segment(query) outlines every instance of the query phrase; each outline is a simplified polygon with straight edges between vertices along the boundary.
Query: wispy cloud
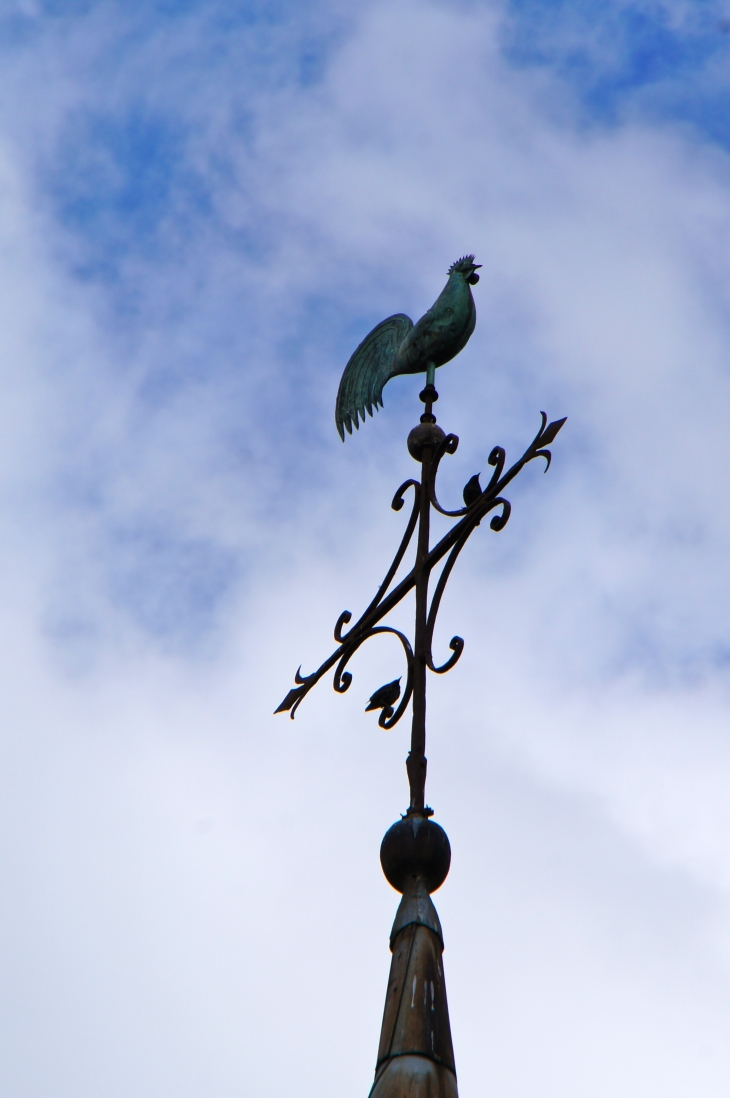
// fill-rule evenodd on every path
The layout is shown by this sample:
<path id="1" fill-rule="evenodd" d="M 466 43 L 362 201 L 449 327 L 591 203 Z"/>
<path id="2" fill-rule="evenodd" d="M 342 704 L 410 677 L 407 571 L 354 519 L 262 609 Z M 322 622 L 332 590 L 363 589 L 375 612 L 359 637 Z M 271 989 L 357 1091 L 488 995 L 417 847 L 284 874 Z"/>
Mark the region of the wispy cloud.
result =
<path id="1" fill-rule="evenodd" d="M 403 805 L 406 729 L 385 736 L 361 712 L 373 688 L 396 675 L 387 645 L 363 654 L 344 698 L 320 687 L 291 723 L 271 716 L 296 667 L 325 657 L 338 612 L 367 603 L 402 529 L 387 503 L 413 467 L 403 441 L 417 414 L 417 378 L 392 382 L 382 411 L 342 447 L 333 424 L 334 395 L 345 360 L 373 323 L 398 310 L 417 318 L 439 293 L 450 261 L 472 249 L 483 263 L 476 333 L 462 357 L 439 372 L 439 420 L 462 440 L 442 471 L 444 497 L 454 499 L 497 442 L 514 454 L 535 434 L 540 408 L 569 418 L 548 477 L 530 468 L 512 492 L 513 518 L 501 534 L 477 530 L 444 606 L 440 646 L 458 631 L 468 642 L 460 666 L 430 690 L 429 795 L 452 838 L 455 866 L 441 897 L 457 1058 L 462 1092 L 661 1095 L 725 1095 L 727 1073 L 727 726 L 730 600 L 725 576 L 730 536 L 723 475 L 728 462 L 730 197 L 725 118 L 726 14 L 720 5 L 398 3 L 300 5 L 27 3 L 6 6 L 0 25 L 4 93 L 0 107 L 0 271 L 2 575 L 2 853 L 6 884 L 3 1092 L 20 1095 L 328 1093 L 369 1085 L 387 969 L 387 933 L 394 903 L 376 865 L 379 836 Z"/>

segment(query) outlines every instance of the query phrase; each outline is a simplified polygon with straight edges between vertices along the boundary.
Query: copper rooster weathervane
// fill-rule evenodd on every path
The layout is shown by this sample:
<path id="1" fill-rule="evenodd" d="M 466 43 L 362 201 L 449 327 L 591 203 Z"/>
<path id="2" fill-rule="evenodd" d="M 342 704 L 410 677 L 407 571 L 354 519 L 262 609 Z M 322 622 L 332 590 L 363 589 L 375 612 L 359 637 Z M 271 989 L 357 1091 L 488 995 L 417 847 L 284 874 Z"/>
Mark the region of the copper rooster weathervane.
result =
<path id="1" fill-rule="evenodd" d="M 297 670 L 295 684 L 275 712 L 289 712 L 292 718 L 308 691 L 334 667 L 334 690 L 344 694 L 353 680 L 347 663 L 366 640 L 381 633 L 398 637 L 406 659 L 405 687 L 402 676 L 374 691 L 365 710 L 380 710 L 378 725 L 389 730 L 400 720 L 412 700 L 411 744 L 406 763 L 411 801 L 405 816 L 386 832 L 381 848 L 381 863 L 388 881 L 403 895 L 391 934 L 392 963 L 375 1078 L 370 1098 L 458 1098 L 441 957 L 443 941 L 440 923 L 430 896 L 445 880 L 450 864 L 450 846 L 444 830 L 430 818 L 434 812 L 425 804 L 426 760 L 426 672 L 445 673 L 456 664 L 464 648 L 464 639 L 455 635 L 450 642 L 451 656 L 436 666 L 431 644 L 443 592 L 458 556 L 472 532 L 491 511 L 498 510 L 488 525 L 496 533 L 506 526 L 512 507 L 502 492 L 528 462 L 542 456 L 550 467 L 549 448 L 566 420 L 551 421 L 543 411 L 540 429 L 521 457 L 505 472 L 505 449 L 495 445 L 487 459 L 494 472 L 484 489 L 477 474 L 469 478 L 463 490 L 463 506 L 450 510 L 441 506 L 436 493 L 436 477 L 442 457 L 456 453 L 458 436 L 443 433 L 432 410 L 439 396 L 434 386 L 435 370 L 455 357 L 466 345 L 476 325 L 476 311 L 470 288 L 480 280 L 472 254 L 451 265 L 446 286 L 435 303 L 415 325 L 405 314 L 397 314 L 378 324 L 353 353 L 342 376 L 336 401 L 336 422 L 341 438 L 382 403 L 382 390 L 389 379 L 400 374 L 426 372 L 426 385 L 419 395 L 426 408 L 406 440 L 410 455 L 421 465 L 420 480 L 408 479 L 397 489 L 391 505 L 396 512 L 403 508 L 407 491 L 413 490 L 412 510 L 400 546 L 374 598 L 353 626 L 351 612 L 343 611 L 333 629 L 337 647 L 315 672 L 304 676 Z M 415 588 L 416 611 L 413 645 L 402 631 L 379 623 Z M 430 545 L 430 508 L 457 521 L 435 545 Z M 415 562 L 405 578 L 391 586 L 415 533 Z M 443 561 L 433 592 L 428 592 L 432 571 Z"/>

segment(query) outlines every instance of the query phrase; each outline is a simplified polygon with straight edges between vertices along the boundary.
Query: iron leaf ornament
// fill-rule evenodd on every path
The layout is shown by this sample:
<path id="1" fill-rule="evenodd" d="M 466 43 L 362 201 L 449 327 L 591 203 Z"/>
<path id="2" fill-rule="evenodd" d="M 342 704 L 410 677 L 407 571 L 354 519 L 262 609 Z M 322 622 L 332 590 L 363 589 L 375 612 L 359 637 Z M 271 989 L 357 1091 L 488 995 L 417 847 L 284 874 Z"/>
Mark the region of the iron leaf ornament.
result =
<path id="1" fill-rule="evenodd" d="M 400 696 L 401 692 L 400 682 L 400 678 L 381 687 L 373 693 L 365 710 L 366 712 L 381 709 L 385 715 L 385 719 L 393 715 L 393 706 Z"/>

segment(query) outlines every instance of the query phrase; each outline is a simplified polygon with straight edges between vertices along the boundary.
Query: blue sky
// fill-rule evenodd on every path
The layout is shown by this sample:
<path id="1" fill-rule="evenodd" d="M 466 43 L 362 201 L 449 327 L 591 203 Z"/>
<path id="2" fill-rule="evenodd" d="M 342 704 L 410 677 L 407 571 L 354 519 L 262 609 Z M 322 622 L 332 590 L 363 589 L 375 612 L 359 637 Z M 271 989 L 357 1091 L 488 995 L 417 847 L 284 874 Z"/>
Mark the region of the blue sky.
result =
<path id="1" fill-rule="evenodd" d="M 504 39 L 507 56 L 518 65 L 545 66 L 573 89 L 589 124 L 614 123 L 634 109 L 654 120 L 688 120 L 709 138 L 726 144 L 727 133 L 722 124 L 728 81 L 722 70 L 726 62 L 730 27 L 725 6 L 717 3 L 672 4 L 612 3 L 595 4 L 529 3 L 510 4 Z"/>
<path id="2" fill-rule="evenodd" d="M 444 605 L 436 645 L 466 638 L 459 667 L 429 685 L 429 799 L 453 842 L 453 872 L 438 895 L 460 1090 L 505 1095 L 725 1097 L 730 980 L 729 522 L 726 485 L 730 364 L 730 8 L 721 3 L 458 3 L 393 0 L 386 4 L 48 3 L 9 0 L 0 16 L 0 555 L 1 843 L 6 902 L 0 921 L 0 1091 L 9 1098 L 329 1094 L 370 1088 L 389 961 L 387 939 L 397 899 L 378 867 L 379 838 L 405 806 L 406 725 L 384 734 L 363 710 L 372 689 L 401 673 L 395 648 L 362 651 L 347 695 L 319 686 L 292 722 L 272 715 L 300 662 L 306 671 L 327 656 L 337 615 L 367 605 L 399 539 L 403 520 L 388 508 L 394 489 L 415 470 L 403 443 L 419 412 L 417 378 L 394 379 L 379 414 L 342 446 L 332 419 L 338 380 L 351 351 L 376 322 L 396 311 L 419 317 L 441 290 L 449 263 L 471 250 L 483 264 L 473 340 L 439 375 L 439 421 L 462 441 L 441 472 L 443 498 L 454 500 L 497 442 L 515 457 L 536 432 L 540 409 L 567 418 L 548 477 L 528 468 L 510 494 L 514 513 L 502 534 L 479 529 L 461 558 Z"/>

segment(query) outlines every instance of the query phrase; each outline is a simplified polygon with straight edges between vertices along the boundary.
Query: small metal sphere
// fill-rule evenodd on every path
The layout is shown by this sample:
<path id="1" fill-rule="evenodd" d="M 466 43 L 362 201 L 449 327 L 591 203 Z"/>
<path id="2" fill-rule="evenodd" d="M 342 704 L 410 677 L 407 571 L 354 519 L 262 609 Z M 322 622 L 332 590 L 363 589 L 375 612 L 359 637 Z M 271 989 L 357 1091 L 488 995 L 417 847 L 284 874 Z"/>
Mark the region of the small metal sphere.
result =
<path id="1" fill-rule="evenodd" d="M 446 436 L 443 430 L 435 423 L 422 422 L 412 429 L 408 437 L 407 444 L 409 452 L 414 459 L 418 461 L 422 460 L 424 449 L 428 447 L 433 453 Z"/>
<path id="2" fill-rule="evenodd" d="M 414 880 L 420 877 L 429 893 L 436 891 L 443 883 L 449 871 L 451 856 L 450 843 L 444 830 L 436 823 L 423 816 L 410 815 L 395 823 L 386 833 L 381 844 L 380 857 L 384 874 L 391 885 L 400 892 L 404 892 L 410 878 Z"/>

